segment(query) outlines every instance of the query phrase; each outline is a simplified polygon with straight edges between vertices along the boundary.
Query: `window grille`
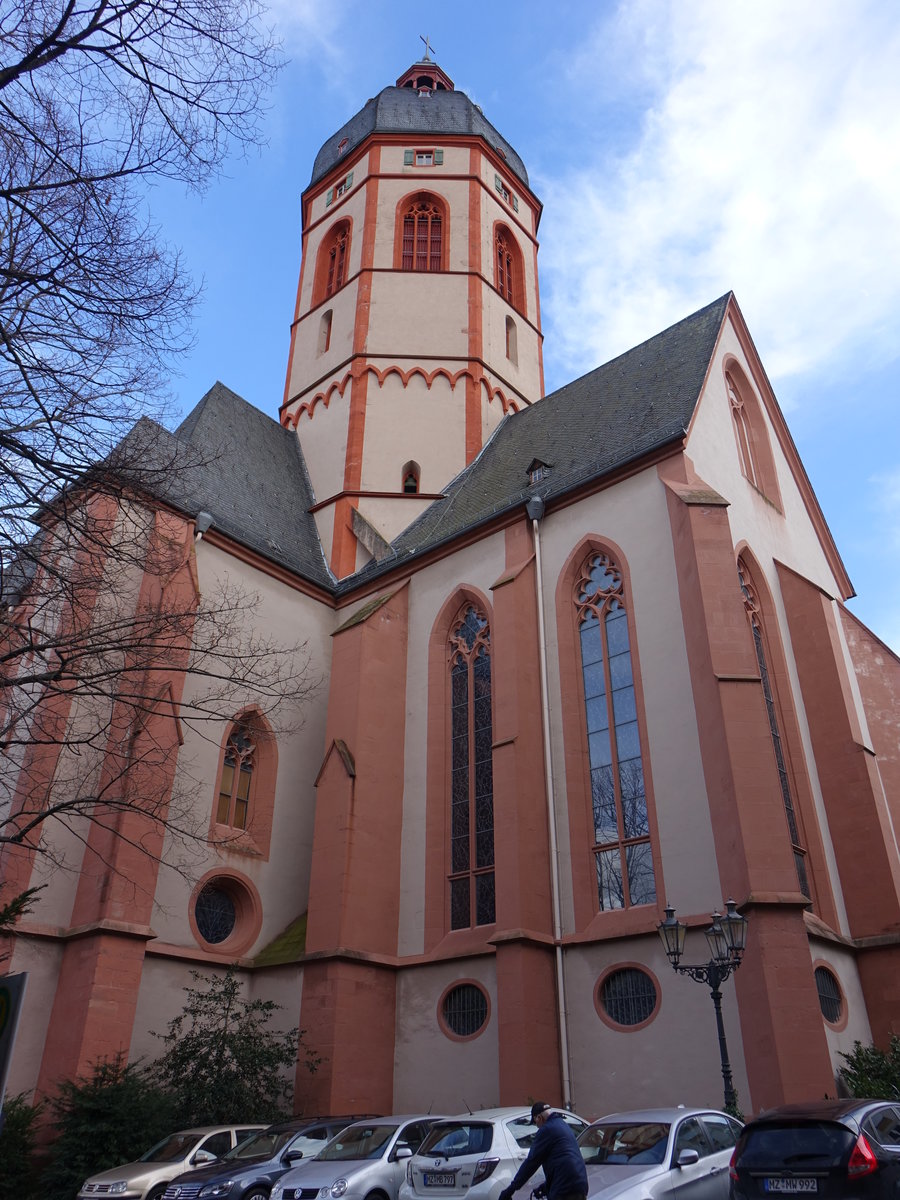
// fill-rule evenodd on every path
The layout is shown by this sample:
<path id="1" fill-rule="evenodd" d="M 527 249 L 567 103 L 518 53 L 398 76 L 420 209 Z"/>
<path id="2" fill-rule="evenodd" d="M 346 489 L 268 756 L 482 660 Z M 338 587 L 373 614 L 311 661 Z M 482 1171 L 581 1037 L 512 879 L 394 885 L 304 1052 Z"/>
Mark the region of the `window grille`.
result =
<path id="1" fill-rule="evenodd" d="M 634 1026 L 642 1023 L 652 1017 L 657 1001 L 657 992 L 653 981 L 647 973 L 635 968 L 624 968 L 613 972 L 604 980 L 600 990 L 600 999 L 603 1009 L 612 1020 L 623 1026 Z"/>
<path id="2" fill-rule="evenodd" d="M 485 1024 L 487 1020 L 488 1006 L 486 997 L 480 988 L 473 984 L 460 984 L 448 991 L 443 1002 L 443 1018 L 449 1029 L 460 1038 L 475 1035 Z"/>
<path id="3" fill-rule="evenodd" d="M 843 1001 L 839 985 L 836 978 L 829 969 L 820 966 L 815 969 L 815 980 L 820 1007 L 823 1017 L 830 1023 L 834 1024 L 841 1020 L 843 1008 Z"/>
<path id="4" fill-rule="evenodd" d="M 194 916 L 198 930 L 205 941 L 211 944 L 218 944 L 225 941 L 233 932 L 236 922 L 236 911 L 233 898 L 227 890 L 214 881 L 205 885 L 196 898 L 194 909 Z"/>

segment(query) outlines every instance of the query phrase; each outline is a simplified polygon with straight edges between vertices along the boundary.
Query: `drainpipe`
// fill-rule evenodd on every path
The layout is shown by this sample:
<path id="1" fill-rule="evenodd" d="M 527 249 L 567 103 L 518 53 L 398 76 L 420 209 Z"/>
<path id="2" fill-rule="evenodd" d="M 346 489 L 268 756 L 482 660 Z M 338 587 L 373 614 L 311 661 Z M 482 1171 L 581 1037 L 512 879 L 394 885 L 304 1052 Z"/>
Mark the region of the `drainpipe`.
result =
<path id="1" fill-rule="evenodd" d="M 562 1071 L 564 1107 L 571 1110 L 573 1106 L 570 1075 L 565 982 L 561 936 L 560 889 L 556 810 L 552 759 L 548 689 L 547 646 L 544 613 L 544 600 L 539 522 L 544 517 L 545 507 L 543 498 L 537 495 L 530 498 L 526 504 L 526 512 L 532 523 L 535 554 L 542 725 L 545 768 L 545 789 L 547 800 L 551 869 L 551 886 L 558 999 L 558 1031 Z"/>

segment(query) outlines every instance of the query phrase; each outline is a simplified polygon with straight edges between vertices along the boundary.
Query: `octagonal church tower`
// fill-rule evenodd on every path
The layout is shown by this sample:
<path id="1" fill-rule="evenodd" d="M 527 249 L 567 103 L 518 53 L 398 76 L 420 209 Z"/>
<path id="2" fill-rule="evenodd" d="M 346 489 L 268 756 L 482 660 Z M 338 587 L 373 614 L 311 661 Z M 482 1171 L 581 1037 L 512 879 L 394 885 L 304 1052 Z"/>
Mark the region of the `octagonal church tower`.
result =
<path id="1" fill-rule="evenodd" d="M 478 453 L 503 416 L 541 398 L 543 381 L 536 236 L 541 210 L 518 154 L 428 55 L 368 103 L 320 148 L 302 203 L 302 259 L 281 422 L 297 431 L 314 490 L 316 523 L 331 568 L 339 579 L 388 552 L 388 545 Z"/>

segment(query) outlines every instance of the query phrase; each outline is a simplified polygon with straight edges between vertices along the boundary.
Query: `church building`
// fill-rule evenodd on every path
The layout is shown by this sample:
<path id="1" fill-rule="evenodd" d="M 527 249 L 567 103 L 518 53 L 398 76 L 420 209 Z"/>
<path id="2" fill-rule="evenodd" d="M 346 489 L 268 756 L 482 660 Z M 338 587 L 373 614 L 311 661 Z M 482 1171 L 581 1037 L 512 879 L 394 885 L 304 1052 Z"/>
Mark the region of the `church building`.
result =
<path id="1" fill-rule="evenodd" d="M 160 443 L 197 449 L 206 465 L 157 490 L 168 539 L 185 549 L 177 585 L 211 598 L 227 585 L 258 596 L 246 637 L 272 630 L 306 644 L 314 689 L 295 728 L 279 729 L 250 697 L 236 694 L 230 717 L 202 735 L 177 720 L 184 678 L 170 665 L 164 763 L 138 786 L 188 795 L 203 838 L 177 849 L 167 832 L 150 856 L 102 828 L 44 830 L 70 871 L 23 851 L 2 859 L 7 887 L 47 886 L 17 927 L 6 968 L 30 974 L 8 1092 L 48 1093 L 104 1056 L 153 1057 L 192 977 L 238 963 L 247 994 L 277 1001 L 323 1063 L 312 1077 L 298 1067 L 296 1108 L 303 1113 L 455 1111 L 543 1098 L 591 1116 L 644 1105 L 723 1104 L 719 1043 L 708 989 L 673 971 L 657 931 L 669 904 L 689 927 L 683 962 L 707 962 L 710 914 L 731 899 L 747 921 L 744 960 L 722 988 L 725 1034 L 742 1110 L 836 1094 L 841 1051 L 900 1033 L 900 660 L 844 606 L 853 589 L 734 295 L 726 295 L 560 390 L 544 395 L 538 245 L 541 205 L 518 153 L 427 55 L 367 103 L 320 147 L 302 202 L 302 257 L 283 400 L 270 417 L 218 382 L 174 431 L 154 430 Z M 22 781 L 55 777 L 46 745 L 16 763 Z"/>

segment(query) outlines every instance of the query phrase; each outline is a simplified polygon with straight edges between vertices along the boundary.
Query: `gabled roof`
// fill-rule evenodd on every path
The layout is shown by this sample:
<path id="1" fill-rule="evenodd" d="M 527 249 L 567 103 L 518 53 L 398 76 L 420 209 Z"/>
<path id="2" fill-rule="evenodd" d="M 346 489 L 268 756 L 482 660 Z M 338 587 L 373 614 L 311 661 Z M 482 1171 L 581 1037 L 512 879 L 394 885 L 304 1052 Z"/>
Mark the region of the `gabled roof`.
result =
<path id="1" fill-rule="evenodd" d="M 135 479 L 161 499 L 192 516 L 207 511 L 213 518 L 212 528 L 318 586 L 329 590 L 333 584 L 310 510 L 314 498 L 296 436 L 218 381 L 172 433 L 145 419 L 136 425 L 117 452 L 125 461 L 135 463 Z"/>
<path id="2" fill-rule="evenodd" d="M 529 179 L 524 164 L 518 154 L 485 117 L 482 111 L 461 91 L 440 90 L 424 97 L 408 87 L 387 87 L 380 92 L 323 144 L 314 162 L 310 185 L 315 184 L 369 136 L 378 133 L 405 133 L 419 135 L 478 135 L 500 153 L 514 175 L 527 187 Z M 345 138 L 346 144 L 343 153 L 338 149 Z"/>
<path id="3" fill-rule="evenodd" d="M 345 591 L 365 578 L 397 565 L 398 560 L 423 552 L 523 503 L 537 493 L 549 501 L 684 437 L 698 401 L 730 298 L 730 293 L 650 339 L 503 421 L 475 460 L 450 483 L 443 498 L 436 501 L 392 543 L 393 555 L 342 582 L 338 591 Z M 538 484 L 530 484 L 528 469 L 535 460 L 553 467 Z"/>

